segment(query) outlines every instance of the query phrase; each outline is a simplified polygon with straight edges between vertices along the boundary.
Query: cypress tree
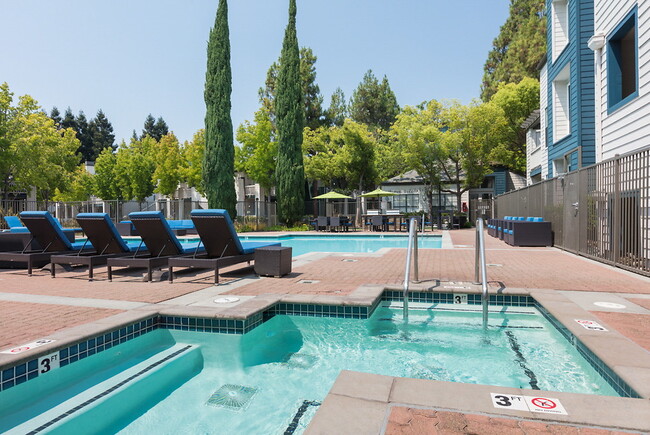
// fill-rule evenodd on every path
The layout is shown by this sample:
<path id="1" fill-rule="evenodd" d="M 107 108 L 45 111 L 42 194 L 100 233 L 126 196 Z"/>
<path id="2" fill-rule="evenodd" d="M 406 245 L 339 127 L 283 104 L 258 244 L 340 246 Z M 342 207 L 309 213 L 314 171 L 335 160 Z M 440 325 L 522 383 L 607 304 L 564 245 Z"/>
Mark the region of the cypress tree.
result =
<path id="1" fill-rule="evenodd" d="M 234 181 L 234 154 L 233 131 L 231 116 L 231 107 L 232 77 L 230 61 L 230 54 L 229 31 L 227 17 L 228 12 L 226 0 L 220 0 L 214 26 L 211 30 L 208 45 L 206 79 L 204 97 L 206 105 L 205 130 L 205 137 L 206 145 L 203 163 L 203 180 L 209 207 L 226 209 L 233 219 L 236 215 L 236 195 Z"/>
<path id="2" fill-rule="evenodd" d="M 278 217 L 280 221 L 289 225 L 299 222 L 304 213 L 304 171 L 302 149 L 304 118 L 303 96 L 301 86 L 299 49 L 296 31 L 296 0 L 290 0 L 289 11 L 289 22 L 285 32 L 277 81 L 277 90 L 275 106 L 278 135 L 278 155 L 276 169 L 276 194 L 278 202 Z"/>

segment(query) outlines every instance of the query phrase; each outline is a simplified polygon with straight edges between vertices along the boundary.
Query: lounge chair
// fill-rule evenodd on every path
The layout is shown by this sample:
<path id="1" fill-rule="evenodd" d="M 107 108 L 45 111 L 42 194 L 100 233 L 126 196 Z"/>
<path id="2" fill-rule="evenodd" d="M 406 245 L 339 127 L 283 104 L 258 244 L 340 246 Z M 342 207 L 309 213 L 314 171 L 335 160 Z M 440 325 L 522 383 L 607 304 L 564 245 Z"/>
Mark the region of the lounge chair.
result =
<path id="1" fill-rule="evenodd" d="M 49 212 L 45 211 L 24 211 L 19 215 L 22 221 L 30 233 L 30 239 L 26 246 L 22 251 L 9 252 L 0 252 L 0 261 L 19 262 L 26 263 L 29 277 L 32 275 L 32 270 L 35 265 L 44 265 L 49 263 L 52 255 L 61 254 L 66 254 L 77 252 L 84 254 L 93 252 L 92 245 L 87 242 L 71 242 L 68 236 L 56 222 Z M 32 241 L 36 241 L 40 245 L 40 249 L 28 249 L 32 245 Z"/>
<path id="2" fill-rule="evenodd" d="M 109 258 L 107 262 L 108 280 L 112 281 L 112 267 L 146 268 L 148 281 L 152 280 L 152 269 L 167 266 L 168 260 L 172 257 L 201 253 L 205 251 L 200 242 L 180 243 L 161 212 L 151 211 L 149 212 L 134 212 L 129 214 L 129 218 L 139 233 L 144 244 L 149 252 L 148 256 Z"/>
<path id="3" fill-rule="evenodd" d="M 245 262 L 249 264 L 254 258 L 255 249 L 268 246 L 280 246 L 278 242 L 258 242 L 240 241 L 228 212 L 221 209 L 208 209 L 204 210 L 192 210 L 191 218 L 205 248 L 205 254 L 171 258 L 169 262 L 169 283 L 173 282 L 173 267 L 184 267 L 206 269 L 214 269 L 214 284 L 219 283 L 219 268 Z"/>
<path id="4" fill-rule="evenodd" d="M 51 272 L 51 277 L 55 277 L 55 264 L 82 265 L 87 265 L 89 269 L 88 274 L 89 281 L 93 279 L 93 271 L 95 266 L 106 265 L 109 258 L 124 257 L 128 256 L 135 257 L 148 255 L 147 249 L 141 241 L 125 241 L 119 234 L 114 224 L 107 213 L 81 213 L 77 215 L 76 219 L 87 238 L 96 249 L 96 254 L 92 255 L 52 255 L 51 260 L 52 265 Z"/>

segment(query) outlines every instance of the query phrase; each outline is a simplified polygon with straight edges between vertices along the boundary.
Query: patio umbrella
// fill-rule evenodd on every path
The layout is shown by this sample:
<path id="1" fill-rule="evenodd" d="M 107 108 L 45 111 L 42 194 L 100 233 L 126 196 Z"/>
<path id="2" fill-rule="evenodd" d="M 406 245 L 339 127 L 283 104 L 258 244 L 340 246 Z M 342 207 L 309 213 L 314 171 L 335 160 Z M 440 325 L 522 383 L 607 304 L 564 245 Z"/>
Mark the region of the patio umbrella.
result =
<path id="1" fill-rule="evenodd" d="M 324 194 L 313 197 L 312 199 L 351 199 L 352 197 L 333 191 L 331 191 Z"/>
<path id="2" fill-rule="evenodd" d="M 351 199 L 352 197 L 339 193 L 335 191 L 331 191 L 324 194 L 313 197 L 312 199 L 327 199 L 325 200 L 334 199 Z M 328 213 L 326 209 L 326 211 L 326 216 Z M 330 212 L 332 211 L 331 209 Z"/>
<path id="3" fill-rule="evenodd" d="M 360 195 L 362 197 L 381 197 L 394 196 L 398 194 L 396 193 L 382 190 L 381 188 L 378 188 L 370 192 Z"/>

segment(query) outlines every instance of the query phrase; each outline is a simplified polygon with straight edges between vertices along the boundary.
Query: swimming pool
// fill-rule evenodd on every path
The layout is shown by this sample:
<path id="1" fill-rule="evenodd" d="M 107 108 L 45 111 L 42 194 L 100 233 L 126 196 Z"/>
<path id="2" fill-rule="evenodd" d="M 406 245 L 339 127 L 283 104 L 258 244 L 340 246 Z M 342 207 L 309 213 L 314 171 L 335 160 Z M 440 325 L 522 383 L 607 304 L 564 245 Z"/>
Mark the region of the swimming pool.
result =
<path id="1" fill-rule="evenodd" d="M 402 235 L 324 235 L 293 235 L 276 237 L 240 236 L 240 240 L 280 242 L 284 246 L 292 247 L 292 255 L 296 256 L 312 252 L 366 253 L 371 253 L 383 248 L 407 248 L 408 236 Z M 439 249 L 442 245 L 442 236 L 418 236 L 418 247 L 428 249 Z"/>
<path id="2" fill-rule="evenodd" d="M 306 426 L 342 369 L 397 376 L 481 384 L 617 396 L 616 392 L 579 354 L 566 338 L 534 307 L 491 307 L 488 331 L 481 329 L 481 313 L 473 305 L 430 304 L 412 303 L 409 324 L 402 322 L 400 309 L 386 301 L 366 320 L 341 318 L 277 315 L 245 334 L 211 334 L 186 330 L 157 329 L 0 393 L 0 432 L 25 422 L 14 429 L 14 433 L 25 433 L 37 428 L 54 433 L 77 433 L 84 428 L 95 433 L 139 434 L 163 431 L 167 433 L 300 433 Z"/>

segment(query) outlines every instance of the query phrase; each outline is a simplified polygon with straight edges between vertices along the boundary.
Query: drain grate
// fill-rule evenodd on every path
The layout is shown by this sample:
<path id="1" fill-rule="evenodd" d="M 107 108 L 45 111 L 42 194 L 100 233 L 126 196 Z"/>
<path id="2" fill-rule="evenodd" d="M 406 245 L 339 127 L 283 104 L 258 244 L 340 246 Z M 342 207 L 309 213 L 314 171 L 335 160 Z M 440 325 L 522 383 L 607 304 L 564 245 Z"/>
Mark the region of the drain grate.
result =
<path id="1" fill-rule="evenodd" d="M 286 356 L 284 360 L 286 365 L 291 368 L 302 369 L 307 369 L 313 367 L 318 359 L 318 357 L 314 355 L 302 353 L 291 353 Z"/>
<path id="2" fill-rule="evenodd" d="M 258 392 L 257 388 L 231 384 L 225 384 L 214 392 L 207 402 L 207 405 L 223 408 L 234 411 L 242 411 L 247 407 L 254 395 Z"/>
<path id="3" fill-rule="evenodd" d="M 298 283 L 303 284 L 315 284 L 321 282 L 317 280 L 309 280 L 303 279 L 305 280 L 299 280 Z"/>
<path id="4" fill-rule="evenodd" d="M 347 258 L 349 259 L 344 259 L 341 261 L 346 262 L 358 262 L 358 260 L 356 259 L 351 259 Z"/>

